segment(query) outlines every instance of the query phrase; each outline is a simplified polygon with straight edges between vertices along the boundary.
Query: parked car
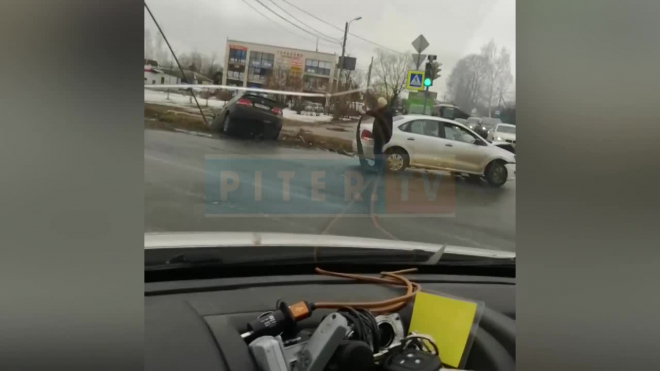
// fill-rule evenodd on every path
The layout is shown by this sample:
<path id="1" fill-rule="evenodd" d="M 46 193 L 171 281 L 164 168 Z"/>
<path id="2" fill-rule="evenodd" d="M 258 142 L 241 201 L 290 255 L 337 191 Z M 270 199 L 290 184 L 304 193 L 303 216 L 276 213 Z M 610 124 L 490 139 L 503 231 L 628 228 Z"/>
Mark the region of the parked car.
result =
<path id="1" fill-rule="evenodd" d="M 515 179 L 516 165 L 516 158 L 514 154 L 489 142 L 467 127 L 455 121 L 426 115 L 403 115 L 394 117 L 392 139 L 383 147 L 389 172 L 402 172 L 408 167 L 428 169 L 436 169 L 465 174 L 473 178 L 484 178 L 492 186 L 499 187 L 509 180 Z M 368 160 L 374 160 L 372 130 L 374 118 L 364 115 L 358 123 L 353 148 L 358 155 L 362 166 L 369 166 Z"/>
<path id="2" fill-rule="evenodd" d="M 472 130 L 477 130 L 478 126 L 479 128 L 481 124 L 481 118 L 472 116 L 472 117 L 467 118 L 467 126 Z"/>
<path id="3" fill-rule="evenodd" d="M 246 92 L 238 94 L 228 102 L 218 113 L 214 115 L 210 128 L 213 133 L 224 133 L 228 135 L 241 134 L 248 134 L 255 137 L 261 137 L 269 139 L 276 140 L 282 127 L 282 123 L 283 111 L 279 104 L 274 100 L 255 94 Z"/>
<path id="4" fill-rule="evenodd" d="M 454 120 L 459 120 L 457 119 L 465 120 L 469 118 L 469 115 L 460 109 L 459 107 L 452 104 L 443 103 L 439 103 L 434 105 L 432 111 L 432 116 L 435 116 L 447 119 Z"/>
<path id="5" fill-rule="evenodd" d="M 489 135 L 487 134 L 494 129 L 496 125 L 501 123 L 501 120 L 498 118 L 494 118 L 482 117 L 481 120 L 480 127 L 474 129 L 479 135 L 485 138 Z"/>
<path id="6" fill-rule="evenodd" d="M 516 126 L 509 124 L 502 123 L 496 125 L 493 130 L 488 133 L 487 139 L 490 141 L 503 141 L 515 145 L 516 141 Z"/>
<path id="7" fill-rule="evenodd" d="M 324 113 L 324 109 L 322 104 L 311 102 L 307 102 L 304 107 L 303 113 L 304 115 L 319 116 Z"/>

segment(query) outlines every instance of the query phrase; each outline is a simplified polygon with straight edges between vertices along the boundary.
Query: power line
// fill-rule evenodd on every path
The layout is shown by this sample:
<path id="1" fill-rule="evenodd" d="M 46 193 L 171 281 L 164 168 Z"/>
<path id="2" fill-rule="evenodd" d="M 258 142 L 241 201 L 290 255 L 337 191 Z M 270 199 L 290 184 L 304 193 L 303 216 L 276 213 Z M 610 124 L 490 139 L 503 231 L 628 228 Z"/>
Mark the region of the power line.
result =
<path id="1" fill-rule="evenodd" d="M 304 40 L 311 42 L 315 42 L 316 40 L 303 36 L 293 31 L 287 27 L 277 22 L 273 19 L 269 17 L 251 4 L 245 0 L 242 0 L 242 1 L 260 15 L 268 20 L 274 24 L 282 28 L 288 32 Z M 336 47 L 338 46 L 333 44 L 334 45 L 331 46 Z M 330 44 L 325 44 L 328 45 Z"/>
<path id="2" fill-rule="evenodd" d="M 183 69 L 175 53 L 158 22 L 148 6 L 146 2 L 143 3 L 153 21 L 158 29 L 173 56 L 182 75 L 182 79 L 188 84 L 188 78 L 187 78 Z M 205 115 L 200 106 L 196 96 L 195 95 L 193 89 L 189 89 L 190 92 L 195 101 L 196 105 L 199 110 L 205 124 L 208 125 L 208 122 Z"/>
<path id="3" fill-rule="evenodd" d="M 329 38 L 320 37 L 303 28 L 296 24 L 290 21 L 264 4 L 263 2 L 259 0 L 254 0 L 256 1 L 265 8 L 269 11 L 288 23 L 303 31 L 304 32 L 309 34 L 315 37 L 319 37 L 320 39 L 325 40 L 331 42 L 337 42 L 336 40 L 328 39 Z"/>
<path id="4" fill-rule="evenodd" d="M 340 31 L 344 30 L 339 27 L 334 25 L 308 12 L 292 3 L 287 0 L 281 0 L 283 1 L 291 6 L 304 13 L 323 23 L 332 27 Z M 400 54 L 406 54 L 390 48 L 385 46 L 369 40 L 353 33 L 349 32 L 350 35 L 355 37 L 361 40 L 387 50 Z"/>
<path id="5" fill-rule="evenodd" d="M 316 32 L 321 35 L 322 35 L 331 39 L 335 39 L 335 38 L 320 31 L 310 26 L 299 19 L 297 18 L 279 5 L 274 1 L 272 0 L 268 0 L 272 3 L 278 8 L 293 19 L 297 21 L 308 28 Z M 337 38 L 337 42 L 341 41 L 339 40 L 341 39 Z"/>
<path id="6" fill-rule="evenodd" d="M 398 54 L 406 54 L 390 48 L 374 42 L 357 35 L 350 32 L 349 33 L 350 35 L 355 37 L 366 42 L 374 45 L 379 47 L 380 48 L 385 49 Z"/>
<path id="7" fill-rule="evenodd" d="M 322 19 L 317 17 L 314 15 L 302 9 L 294 4 L 293 4 L 286 0 L 281 0 L 283 1 L 291 6 L 308 15 L 327 25 L 328 25 L 338 30 L 343 32 L 344 31 L 340 28 L 334 25 L 329 23 Z"/>
<path id="8" fill-rule="evenodd" d="M 245 0 L 242 0 L 243 2 L 263 17 L 280 27 L 281 27 L 291 33 L 305 40 L 309 41 L 313 41 L 313 40 L 298 34 L 294 32 L 288 28 L 278 23 L 271 18 L 267 16 L 255 7 L 249 3 Z"/>

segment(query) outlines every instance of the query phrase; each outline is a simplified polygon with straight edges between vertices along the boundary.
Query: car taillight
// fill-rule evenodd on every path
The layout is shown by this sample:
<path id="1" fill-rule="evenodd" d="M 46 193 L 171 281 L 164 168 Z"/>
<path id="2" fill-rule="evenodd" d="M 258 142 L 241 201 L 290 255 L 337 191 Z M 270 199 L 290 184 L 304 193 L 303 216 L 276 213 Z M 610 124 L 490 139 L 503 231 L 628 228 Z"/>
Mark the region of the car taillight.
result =
<path id="1" fill-rule="evenodd" d="M 365 129 L 364 131 L 363 129 L 360 136 L 361 140 L 371 140 L 372 138 L 372 133 L 368 130 Z"/>
<path id="2" fill-rule="evenodd" d="M 246 99 L 240 99 L 237 101 L 237 105 L 250 106 L 252 106 L 252 102 L 250 100 Z"/>
<path id="3" fill-rule="evenodd" d="M 283 114 L 282 110 L 278 108 L 273 108 L 271 111 L 276 114 L 280 116 L 284 115 Z"/>

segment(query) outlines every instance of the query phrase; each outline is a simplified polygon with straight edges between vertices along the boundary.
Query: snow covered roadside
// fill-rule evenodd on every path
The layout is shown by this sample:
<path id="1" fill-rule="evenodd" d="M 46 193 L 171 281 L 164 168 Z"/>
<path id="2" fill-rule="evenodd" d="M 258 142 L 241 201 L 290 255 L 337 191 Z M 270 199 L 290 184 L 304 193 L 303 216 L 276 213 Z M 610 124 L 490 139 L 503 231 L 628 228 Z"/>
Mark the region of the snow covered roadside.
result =
<path id="1" fill-rule="evenodd" d="M 286 108 L 283 111 L 283 118 L 308 123 L 314 123 L 329 122 L 332 120 L 332 116 L 327 115 L 313 116 L 303 115 L 299 114 L 298 115 L 296 111 Z"/>
<path id="2" fill-rule="evenodd" d="M 169 100 L 167 91 L 162 91 L 150 89 L 144 89 L 144 99 L 145 103 L 150 103 L 185 108 L 196 108 L 194 100 L 190 103 L 190 95 L 186 94 L 184 95 L 177 92 L 169 92 Z M 327 123 L 332 120 L 332 116 L 327 115 L 311 116 L 298 114 L 293 110 L 286 108 L 283 111 L 283 118 L 311 124 L 318 123 Z M 226 102 L 211 97 L 208 101 L 208 107 L 213 108 L 223 108 Z M 206 105 L 206 99 L 201 98 L 198 96 L 197 98 L 203 109 Z"/>
<path id="3" fill-rule="evenodd" d="M 194 100 L 190 104 L 190 95 L 183 95 L 178 93 L 172 92 L 169 93 L 169 100 L 167 91 L 161 91 L 149 89 L 144 89 L 144 102 L 179 107 L 196 107 Z M 209 98 L 208 103 L 208 107 L 219 108 L 224 107 L 225 101 L 221 101 L 214 98 Z M 197 96 L 197 100 L 202 107 L 206 106 L 206 100 Z"/>

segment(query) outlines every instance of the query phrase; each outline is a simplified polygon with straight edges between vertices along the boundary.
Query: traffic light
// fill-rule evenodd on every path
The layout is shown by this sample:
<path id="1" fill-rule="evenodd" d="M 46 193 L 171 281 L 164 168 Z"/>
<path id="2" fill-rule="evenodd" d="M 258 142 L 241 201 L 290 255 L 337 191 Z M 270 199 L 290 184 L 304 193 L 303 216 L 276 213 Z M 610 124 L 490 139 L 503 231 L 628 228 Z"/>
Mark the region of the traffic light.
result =
<path id="1" fill-rule="evenodd" d="M 431 86 L 433 82 L 433 66 L 432 62 L 427 62 L 425 65 L 425 70 L 424 77 L 425 75 L 424 82 L 424 86 L 427 87 Z"/>

